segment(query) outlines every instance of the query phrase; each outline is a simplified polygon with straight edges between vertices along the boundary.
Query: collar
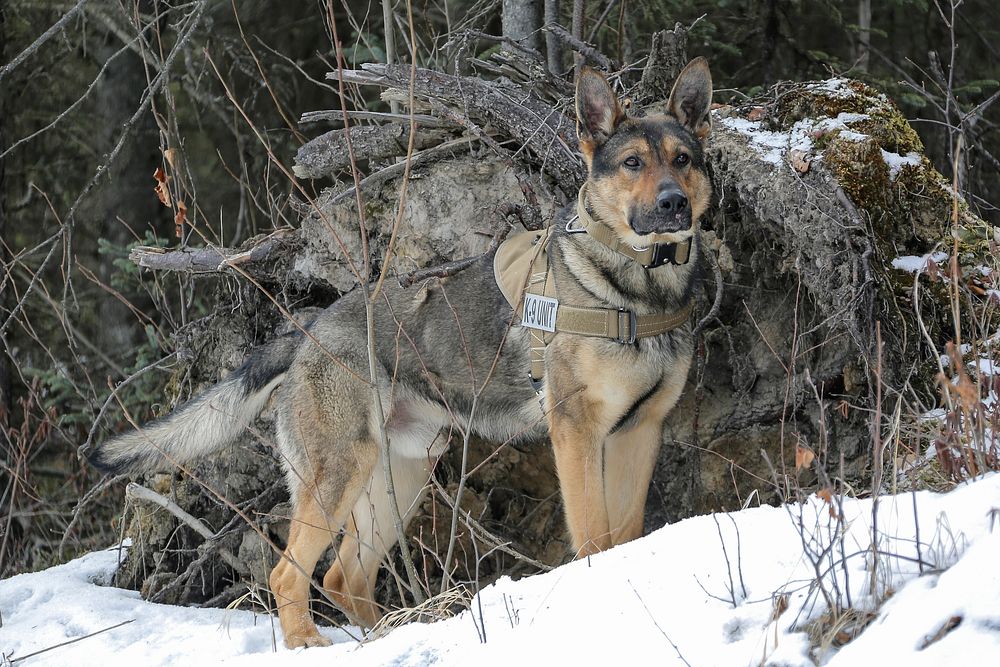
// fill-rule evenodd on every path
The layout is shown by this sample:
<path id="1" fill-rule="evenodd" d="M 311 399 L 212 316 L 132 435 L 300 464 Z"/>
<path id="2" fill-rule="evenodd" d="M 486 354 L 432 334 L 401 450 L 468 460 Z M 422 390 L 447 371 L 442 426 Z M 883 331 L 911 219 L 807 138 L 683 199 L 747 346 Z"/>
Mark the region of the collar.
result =
<path id="1" fill-rule="evenodd" d="M 691 238 L 679 243 L 654 243 L 641 248 L 622 242 L 610 227 L 594 219 L 587 210 L 586 203 L 587 183 L 581 186 L 579 192 L 576 213 L 567 223 L 565 228 L 568 233 L 586 233 L 597 241 L 611 249 L 637 262 L 647 269 L 656 268 L 665 264 L 686 265 L 690 258 Z M 573 225 L 579 221 L 579 228 Z"/>

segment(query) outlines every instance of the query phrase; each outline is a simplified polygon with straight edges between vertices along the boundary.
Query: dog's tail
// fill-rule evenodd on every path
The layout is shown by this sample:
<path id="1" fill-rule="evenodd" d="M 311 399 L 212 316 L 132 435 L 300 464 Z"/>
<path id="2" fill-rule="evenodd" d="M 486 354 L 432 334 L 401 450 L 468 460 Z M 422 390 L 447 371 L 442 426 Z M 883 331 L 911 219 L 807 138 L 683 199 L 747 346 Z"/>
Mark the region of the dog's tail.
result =
<path id="1" fill-rule="evenodd" d="M 233 442 L 262 412 L 273 390 L 281 383 L 303 338 L 299 331 L 280 337 L 253 351 L 245 363 L 220 382 L 188 402 L 172 413 L 149 423 L 132 432 L 121 435 L 104 442 L 87 455 L 90 463 L 103 472 L 115 474 L 149 472 L 168 469 L 219 450 Z"/>

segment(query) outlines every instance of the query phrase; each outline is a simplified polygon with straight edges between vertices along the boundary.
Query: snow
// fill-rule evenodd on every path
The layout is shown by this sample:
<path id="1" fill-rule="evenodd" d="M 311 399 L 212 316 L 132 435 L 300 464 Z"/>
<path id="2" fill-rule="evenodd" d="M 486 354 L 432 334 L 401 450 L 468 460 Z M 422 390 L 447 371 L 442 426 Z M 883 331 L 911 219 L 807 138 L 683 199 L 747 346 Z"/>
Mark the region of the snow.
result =
<path id="1" fill-rule="evenodd" d="M 895 258 L 890 262 L 893 268 L 911 273 L 917 273 L 925 270 L 928 260 L 932 260 L 936 263 L 940 263 L 948 258 L 947 253 L 941 252 L 935 252 L 919 256 L 900 256 Z"/>
<path id="2" fill-rule="evenodd" d="M 747 137 L 751 147 L 755 149 L 762 160 L 776 166 L 784 165 L 788 151 L 796 150 L 807 153 L 813 150 L 813 139 L 836 131 L 839 137 L 851 141 L 865 141 L 869 136 L 850 129 L 851 124 L 870 119 L 868 114 L 846 113 L 841 112 L 834 118 L 813 119 L 809 118 L 797 121 L 788 132 L 777 132 L 764 129 L 761 122 L 738 118 L 719 117 L 717 122 Z"/>
<path id="3" fill-rule="evenodd" d="M 904 166 L 918 167 L 921 163 L 921 159 L 919 154 L 915 152 L 909 152 L 906 156 L 902 156 L 896 153 L 881 150 L 882 156 L 884 160 L 889 167 L 889 174 L 890 180 L 895 181 Z"/>
<path id="4" fill-rule="evenodd" d="M 244 611 L 187 608 L 142 602 L 137 593 L 106 586 L 119 561 L 119 549 L 98 552 L 42 572 L 18 575 L 0 583 L 0 652 L 8 661 L 129 620 L 125 625 L 15 663 L 31 667 L 46 665 L 268 665 L 491 665 L 543 664 L 780 665 L 791 667 L 814 665 L 813 657 L 832 667 L 893 664 L 920 665 L 1000 665 L 1000 524 L 993 515 L 1000 507 L 1000 474 L 992 474 L 943 495 L 926 492 L 881 498 L 878 514 L 881 552 L 877 569 L 880 589 L 896 591 L 877 611 L 876 619 L 851 643 L 833 653 L 812 656 L 804 625 L 824 612 L 812 561 L 843 529 L 844 551 L 837 547 L 819 559 L 827 591 L 850 591 L 855 608 L 878 609 L 877 600 L 869 596 L 872 501 L 844 499 L 842 523 L 832 517 L 829 504 L 814 495 L 801 505 L 753 508 L 734 513 L 695 517 L 663 528 L 644 538 L 546 573 L 514 581 L 504 578 L 480 592 L 469 611 L 443 622 L 402 626 L 381 639 L 360 644 L 338 629 L 321 629 L 336 643 L 332 647 L 287 651 L 270 616 Z M 789 607 L 774 620 L 775 599 L 786 593 Z M 920 526 L 923 575 L 917 563 L 916 524 Z M 939 632 L 953 617 L 961 619 L 951 632 Z M 847 554 L 846 565 L 828 558 Z M 801 518 L 805 540 L 796 527 Z"/>
<path id="5" fill-rule="evenodd" d="M 822 93 L 830 97 L 842 99 L 851 97 L 856 93 L 850 88 L 848 79 L 840 78 L 833 78 L 820 82 L 811 84 L 806 88 L 813 92 Z"/>

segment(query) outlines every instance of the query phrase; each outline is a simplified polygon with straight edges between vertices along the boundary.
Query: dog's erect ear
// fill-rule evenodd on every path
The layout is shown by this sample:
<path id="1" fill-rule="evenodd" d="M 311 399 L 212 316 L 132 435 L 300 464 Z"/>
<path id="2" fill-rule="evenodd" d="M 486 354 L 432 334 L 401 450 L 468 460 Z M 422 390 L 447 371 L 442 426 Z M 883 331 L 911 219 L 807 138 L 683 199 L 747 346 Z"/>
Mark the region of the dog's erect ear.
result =
<path id="1" fill-rule="evenodd" d="M 579 75 L 576 86 L 576 107 L 578 120 L 577 131 L 581 143 L 588 142 L 596 147 L 604 143 L 618 125 L 624 118 L 624 114 L 613 91 L 604 76 L 590 67 L 583 67 Z"/>
<path id="2" fill-rule="evenodd" d="M 710 108 L 712 99 L 712 80 L 707 60 L 701 56 L 691 61 L 679 75 L 672 89 L 667 107 L 669 112 L 683 125 L 689 129 L 700 139 L 707 137 L 711 130 Z"/>

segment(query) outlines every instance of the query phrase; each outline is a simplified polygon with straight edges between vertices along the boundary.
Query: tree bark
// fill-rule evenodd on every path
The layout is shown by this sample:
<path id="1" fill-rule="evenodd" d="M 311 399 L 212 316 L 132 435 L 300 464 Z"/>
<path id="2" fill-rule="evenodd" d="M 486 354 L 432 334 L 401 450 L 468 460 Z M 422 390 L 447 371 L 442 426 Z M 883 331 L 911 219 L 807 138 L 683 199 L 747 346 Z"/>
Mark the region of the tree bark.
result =
<path id="1" fill-rule="evenodd" d="M 546 32 L 546 51 L 548 71 L 552 74 L 557 76 L 562 74 L 562 59 L 561 46 L 557 37 L 550 32 Z M 559 23 L 559 0 L 544 0 L 544 25 L 548 26 Z"/>
<path id="2" fill-rule="evenodd" d="M 530 49 L 540 51 L 541 5 L 540 0 L 502 0 L 501 19 L 503 36 L 513 40 Z"/>
<path id="3" fill-rule="evenodd" d="M 6 331 L 0 333 L 0 387 L 0 428 L 6 441 L 7 421 L 13 409 L 12 382 L 7 335 Z M 6 158 L 0 157 L 0 264 L 5 272 L 0 277 L 0 283 L 11 280 L 9 273 L 12 269 L 9 248 L 16 247 L 12 239 L 8 238 L 7 201 L 7 186 L 5 178 L 5 168 Z M 8 63 L 6 27 L 6 2 L 0 2 L 0 62 Z M 0 154 L 7 149 L 7 128 L 6 97 L 0 92 Z M 0 289 L 0 317 L 5 317 L 12 307 L 13 289 Z"/>
<path id="4" fill-rule="evenodd" d="M 857 53 L 856 56 L 858 69 L 862 72 L 867 72 L 870 58 L 870 32 L 872 15 L 871 0 L 858 0 L 858 25 L 859 29 Z"/>

